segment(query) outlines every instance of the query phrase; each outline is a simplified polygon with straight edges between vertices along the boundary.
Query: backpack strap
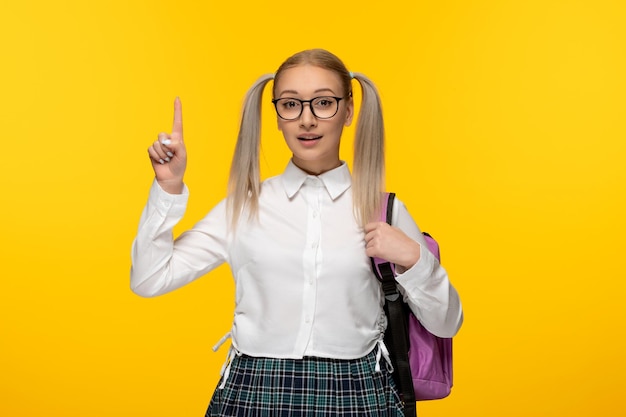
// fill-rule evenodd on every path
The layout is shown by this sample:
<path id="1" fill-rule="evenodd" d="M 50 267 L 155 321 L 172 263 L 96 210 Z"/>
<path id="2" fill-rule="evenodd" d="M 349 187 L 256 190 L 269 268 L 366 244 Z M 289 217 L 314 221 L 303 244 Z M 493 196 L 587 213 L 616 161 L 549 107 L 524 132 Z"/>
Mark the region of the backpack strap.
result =
<path id="1" fill-rule="evenodd" d="M 394 265 L 382 258 L 371 258 L 373 271 L 381 283 L 386 299 L 395 300 L 400 296 L 396 285 L 395 278 L 396 274 Z M 381 215 L 379 220 L 387 223 L 391 225 L 391 221 L 393 212 L 393 204 L 395 197 L 395 193 L 387 193 L 382 203 Z"/>
<path id="2" fill-rule="evenodd" d="M 385 335 L 385 341 L 388 346 L 394 369 L 394 379 L 396 383 L 404 405 L 404 416 L 409 417 L 416 416 L 415 396 L 408 355 L 409 347 L 408 343 L 407 324 L 404 302 L 398 290 L 395 278 L 396 274 L 393 264 L 383 259 L 377 258 L 371 258 L 374 273 L 380 281 L 385 297 L 385 304 L 384 308 L 388 319 L 388 328 Z M 391 225 L 392 221 L 393 205 L 395 194 L 390 192 L 384 200 L 381 212 L 382 220 Z"/>

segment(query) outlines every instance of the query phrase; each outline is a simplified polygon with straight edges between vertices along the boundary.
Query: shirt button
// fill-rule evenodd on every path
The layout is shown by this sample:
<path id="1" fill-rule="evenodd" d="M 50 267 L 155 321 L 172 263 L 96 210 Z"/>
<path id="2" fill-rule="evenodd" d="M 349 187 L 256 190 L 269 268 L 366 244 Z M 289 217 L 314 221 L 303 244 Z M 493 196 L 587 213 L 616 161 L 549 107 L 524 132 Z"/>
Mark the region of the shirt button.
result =
<path id="1" fill-rule="evenodd" d="M 305 318 L 305 323 L 309 324 L 310 322 L 310 318 L 308 317 Z"/>
<path id="2" fill-rule="evenodd" d="M 311 248 L 315 249 L 317 247 L 318 243 L 316 242 L 315 242 L 311 244 Z"/>
<path id="3" fill-rule="evenodd" d="M 318 214 L 317 210 L 316 212 L 315 210 L 313 213 L 313 218 L 317 218 Z"/>

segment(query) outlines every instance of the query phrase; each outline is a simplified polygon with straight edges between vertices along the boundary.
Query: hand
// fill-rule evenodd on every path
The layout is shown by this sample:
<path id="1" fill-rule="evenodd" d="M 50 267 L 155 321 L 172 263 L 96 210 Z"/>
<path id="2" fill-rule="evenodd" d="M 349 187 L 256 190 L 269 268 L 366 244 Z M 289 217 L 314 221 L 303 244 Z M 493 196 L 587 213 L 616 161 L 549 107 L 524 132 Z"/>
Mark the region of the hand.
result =
<path id="1" fill-rule="evenodd" d="M 384 222 L 370 222 L 365 227 L 366 254 L 370 257 L 376 257 L 384 259 L 403 268 L 408 269 L 415 265 L 419 261 L 421 253 L 421 247 L 419 243 L 408 237 L 403 231 Z"/>
<path id="2" fill-rule="evenodd" d="M 149 154 L 156 179 L 161 187 L 167 192 L 174 194 L 178 194 L 182 193 L 183 187 L 183 179 L 186 168 L 187 158 L 186 150 L 183 139 L 182 106 L 180 99 L 177 97 L 174 103 L 174 117 L 172 130 L 171 134 L 161 133 L 158 136 L 158 140 L 151 145 L 148 149 Z"/>

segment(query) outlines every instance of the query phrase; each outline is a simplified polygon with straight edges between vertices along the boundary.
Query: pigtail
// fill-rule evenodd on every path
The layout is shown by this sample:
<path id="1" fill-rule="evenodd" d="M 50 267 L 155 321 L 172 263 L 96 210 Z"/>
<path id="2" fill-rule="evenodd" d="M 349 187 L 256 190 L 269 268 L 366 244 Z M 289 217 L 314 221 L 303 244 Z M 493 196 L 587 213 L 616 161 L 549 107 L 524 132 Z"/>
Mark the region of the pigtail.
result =
<path id="1" fill-rule="evenodd" d="M 352 73 L 353 78 L 358 80 L 362 89 L 362 102 L 355 132 L 354 147 L 353 194 L 355 213 L 358 222 L 363 226 L 367 223 L 376 219 L 380 210 L 381 200 L 381 194 L 384 190 L 385 155 L 384 150 L 384 125 L 380 98 L 374 83 L 361 73 Z"/>
<path id="2" fill-rule="evenodd" d="M 245 98 L 237 142 L 231 165 L 228 186 L 227 211 L 230 215 L 231 225 L 235 227 L 244 211 L 248 212 L 249 218 L 255 217 L 258 213 L 258 202 L 261 184 L 260 173 L 260 145 L 262 97 L 264 88 L 268 82 L 274 78 L 273 74 L 268 74 L 259 78 L 248 91 Z"/>

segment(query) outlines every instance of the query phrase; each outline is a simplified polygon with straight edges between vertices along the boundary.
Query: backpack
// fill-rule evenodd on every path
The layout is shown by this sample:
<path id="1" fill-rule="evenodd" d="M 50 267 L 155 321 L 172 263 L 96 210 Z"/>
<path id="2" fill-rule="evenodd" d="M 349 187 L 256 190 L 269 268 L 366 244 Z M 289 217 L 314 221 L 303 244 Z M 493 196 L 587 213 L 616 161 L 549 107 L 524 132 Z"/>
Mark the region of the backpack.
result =
<path id="1" fill-rule="evenodd" d="M 452 387 L 452 339 L 437 337 L 426 330 L 404 302 L 397 288 L 394 266 L 385 260 L 378 258 L 371 258 L 372 266 L 375 274 L 380 281 L 385 295 L 385 310 L 388 320 L 384 341 L 388 348 L 394 369 L 392 374 L 405 407 L 405 416 L 416 416 L 415 401 L 439 399 L 449 395 Z M 390 224 L 395 194 L 390 192 L 384 202 L 380 219 Z M 423 234 L 430 251 L 440 260 L 439 245 L 429 234 L 424 232 Z"/>

